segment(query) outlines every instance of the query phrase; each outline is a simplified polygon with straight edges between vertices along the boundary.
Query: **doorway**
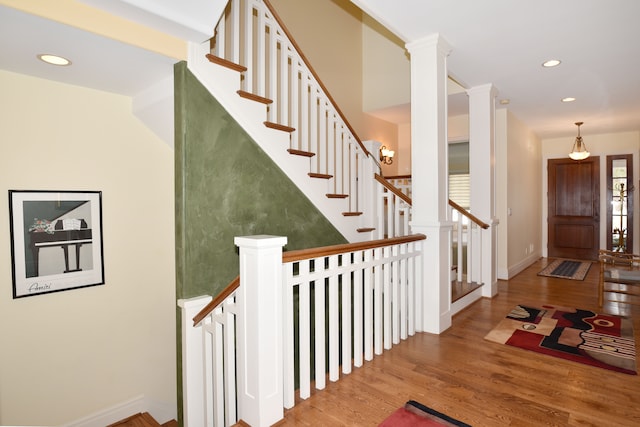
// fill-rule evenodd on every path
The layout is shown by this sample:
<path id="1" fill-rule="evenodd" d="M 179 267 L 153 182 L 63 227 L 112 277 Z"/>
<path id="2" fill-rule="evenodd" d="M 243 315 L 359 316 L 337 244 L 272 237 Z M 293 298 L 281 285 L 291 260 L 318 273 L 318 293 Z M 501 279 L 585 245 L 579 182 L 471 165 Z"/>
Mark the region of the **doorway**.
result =
<path id="1" fill-rule="evenodd" d="M 600 188 L 599 157 L 595 156 L 581 161 L 575 161 L 568 158 L 564 159 L 548 159 L 548 257 L 588 260 L 597 260 L 599 247 L 600 201 Z"/>

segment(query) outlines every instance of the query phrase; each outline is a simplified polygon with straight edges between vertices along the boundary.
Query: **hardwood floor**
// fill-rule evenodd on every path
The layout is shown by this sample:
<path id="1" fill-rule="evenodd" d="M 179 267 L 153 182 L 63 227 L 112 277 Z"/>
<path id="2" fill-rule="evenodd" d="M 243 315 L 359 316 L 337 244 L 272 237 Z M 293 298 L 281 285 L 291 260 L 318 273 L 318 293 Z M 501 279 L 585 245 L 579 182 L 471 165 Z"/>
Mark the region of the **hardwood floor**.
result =
<path id="1" fill-rule="evenodd" d="M 176 420 L 172 420 L 160 425 L 149 413 L 146 412 L 133 415 L 125 419 L 115 423 L 106 427 L 178 427 L 178 424 Z"/>
<path id="2" fill-rule="evenodd" d="M 640 376 L 628 375 L 555 358 L 487 341 L 482 338 L 516 305 L 544 303 L 588 309 L 599 312 L 633 317 L 637 349 L 640 341 L 640 307 L 609 302 L 601 310 L 597 305 L 597 285 L 599 265 L 594 263 L 584 281 L 537 277 L 537 272 L 543 269 L 549 260 L 541 259 L 510 281 L 499 281 L 499 294 L 491 299 L 482 299 L 454 317 L 452 327 L 439 336 L 425 333 L 420 333 L 336 382 L 287 411 L 281 425 L 302 426 L 375 426 L 408 400 L 415 400 L 474 426 L 640 426 Z"/>

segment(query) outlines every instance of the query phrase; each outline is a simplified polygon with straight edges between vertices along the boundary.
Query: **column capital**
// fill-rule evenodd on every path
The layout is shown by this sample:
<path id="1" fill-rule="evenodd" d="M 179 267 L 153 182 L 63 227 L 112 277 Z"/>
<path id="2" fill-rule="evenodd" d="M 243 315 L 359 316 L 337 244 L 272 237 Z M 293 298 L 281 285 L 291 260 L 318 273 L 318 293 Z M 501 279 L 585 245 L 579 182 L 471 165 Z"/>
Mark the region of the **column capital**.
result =
<path id="1" fill-rule="evenodd" d="M 420 50 L 428 48 L 436 47 L 440 53 L 444 56 L 448 56 L 452 49 L 451 45 L 438 33 L 435 33 L 420 39 L 411 42 L 406 44 L 405 46 L 409 52 L 411 54 Z"/>
<path id="2" fill-rule="evenodd" d="M 480 85 L 472 87 L 466 90 L 467 93 L 470 97 L 474 95 L 488 94 L 492 99 L 498 95 L 498 91 L 496 87 L 491 83 L 487 83 L 489 84 Z"/>
<path id="3" fill-rule="evenodd" d="M 236 246 L 242 247 L 253 248 L 259 248 L 282 247 L 287 244 L 287 237 L 276 236 L 266 235 L 255 235 L 253 236 L 239 236 L 234 238 L 234 242 Z"/>

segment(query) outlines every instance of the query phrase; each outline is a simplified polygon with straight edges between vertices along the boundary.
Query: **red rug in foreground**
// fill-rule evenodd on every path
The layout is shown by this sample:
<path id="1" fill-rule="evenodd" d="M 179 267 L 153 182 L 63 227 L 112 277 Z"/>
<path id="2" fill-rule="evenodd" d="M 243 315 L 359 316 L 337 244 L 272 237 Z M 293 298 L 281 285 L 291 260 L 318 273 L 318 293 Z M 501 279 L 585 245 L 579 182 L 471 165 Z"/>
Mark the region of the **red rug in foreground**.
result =
<path id="1" fill-rule="evenodd" d="M 636 375 L 635 345 L 632 319 L 622 317 L 595 313 L 591 311 L 559 306 L 544 305 L 537 307 L 518 304 L 484 339 L 525 349 L 585 364 L 628 374 Z"/>
<path id="2" fill-rule="evenodd" d="M 414 401 L 408 401 L 404 407 L 400 408 L 393 413 L 378 426 L 381 427 L 423 427 L 428 426 L 439 427 L 444 426 L 449 427 L 453 426 L 462 427 L 471 427 L 470 425 L 457 420 Z"/>

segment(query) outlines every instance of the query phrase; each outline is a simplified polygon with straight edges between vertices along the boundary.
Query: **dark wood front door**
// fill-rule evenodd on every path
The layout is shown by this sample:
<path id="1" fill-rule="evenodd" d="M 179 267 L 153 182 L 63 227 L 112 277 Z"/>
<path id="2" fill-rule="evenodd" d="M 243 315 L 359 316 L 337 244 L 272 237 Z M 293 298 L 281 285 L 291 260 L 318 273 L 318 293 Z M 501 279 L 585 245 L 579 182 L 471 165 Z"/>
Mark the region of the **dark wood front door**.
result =
<path id="1" fill-rule="evenodd" d="M 549 159 L 548 164 L 548 257 L 554 257 L 590 260 L 596 260 L 598 256 L 599 242 L 599 202 L 600 194 L 599 157 L 595 156 L 582 161 L 575 161 L 568 158 L 564 159 Z"/>

